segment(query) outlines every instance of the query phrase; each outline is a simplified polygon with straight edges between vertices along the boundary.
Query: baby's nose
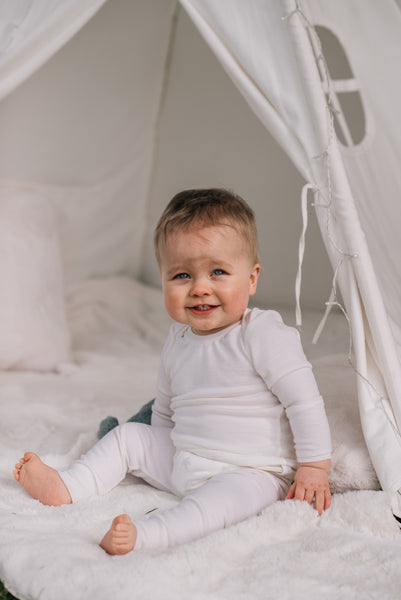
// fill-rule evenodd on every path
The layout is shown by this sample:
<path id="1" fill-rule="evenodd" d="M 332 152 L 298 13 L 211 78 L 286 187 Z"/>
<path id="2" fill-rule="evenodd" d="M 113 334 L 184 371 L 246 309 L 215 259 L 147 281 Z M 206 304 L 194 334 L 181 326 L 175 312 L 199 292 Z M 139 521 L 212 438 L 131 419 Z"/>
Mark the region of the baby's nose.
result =
<path id="1" fill-rule="evenodd" d="M 191 290 L 191 295 L 198 296 L 212 295 L 212 291 L 210 283 L 207 278 L 198 278 L 193 281 L 193 284 Z"/>

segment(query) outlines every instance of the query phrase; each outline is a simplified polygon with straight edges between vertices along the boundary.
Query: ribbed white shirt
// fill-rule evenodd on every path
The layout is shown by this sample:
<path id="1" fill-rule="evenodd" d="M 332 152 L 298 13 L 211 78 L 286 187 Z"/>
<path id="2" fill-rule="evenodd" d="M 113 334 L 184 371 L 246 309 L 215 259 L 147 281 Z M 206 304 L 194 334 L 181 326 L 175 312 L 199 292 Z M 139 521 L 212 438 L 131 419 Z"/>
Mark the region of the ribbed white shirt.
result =
<path id="1" fill-rule="evenodd" d="M 287 475 L 296 467 L 297 462 L 312 462 L 330 458 L 331 448 L 330 433 L 323 402 L 316 384 L 311 367 L 303 352 L 298 331 L 285 325 L 277 312 L 255 309 L 247 309 L 241 321 L 217 333 L 203 336 L 195 335 L 190 328 L 180 324 L 173 324 L 162 353 L 156 401 L 153 408 L 152 425 L 170 427 L 172 440 L 177 450 L 183 450 L 202 457 L 222 461 L 234 465 L 252 467 Z"/>

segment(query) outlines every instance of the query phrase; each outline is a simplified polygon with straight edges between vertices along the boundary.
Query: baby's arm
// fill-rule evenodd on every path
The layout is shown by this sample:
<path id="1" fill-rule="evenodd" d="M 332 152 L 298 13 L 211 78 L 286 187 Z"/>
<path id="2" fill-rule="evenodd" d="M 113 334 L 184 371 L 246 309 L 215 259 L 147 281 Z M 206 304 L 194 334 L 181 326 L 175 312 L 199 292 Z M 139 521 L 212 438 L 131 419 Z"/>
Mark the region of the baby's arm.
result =
<path id="1" fill-rule="evenodd" d="M 329 459 L 320 461 L 300 464 L 295 476 L 294 481 L 285 499 L 292 499 L 309 502 L 311 504 L 315 501 L 315 507 L 319 514 L 330 507 L 331 503 L 331 495 L 329 487 L 328 474 L 329 474 L 331 461 Z"/>
<path id="2" fill-rule="evenodd" d="M 171 418 L 172 416 L 172 412 L 170 406 L 170 397 L 161 393 L 159 390 L 152 408 L 151 425 L 158 427 L 166 427 L 172 429 L 174 424 Z"/>
<path id="3" fill-rule="evenodd" d="M 275 393 L 285 408 L 292 429 L 299 466 L 287 497 L 315 504 L 316 509 L 320 514 L 330 506 L 331 500 L 328 477 L 331 463 L 330 459 L 331 445 L 329 428 L 323 402 L 321 397 L 311 368 L 302 368 L 291 373 L 284 377 L 273 386 Z"/>
<path id="4" fill-rule="evenodd" d="M 315 496 L 316 508 L 321 512 L 330 505 L 330 494 L 328 484 L 328 474 L 330 467 L 331 445 L 330 432 L 323 401 L 319 391 L 309 363 L 303 351 L 299 334 L 295 329 L 284 325 L 279 314 L 272 311 L 261 311 L 255 309 L 244 318 L 244 342 L 256 371 L 284 407 L 292 430 L 299 467 L 288 496 L 312 502 Z"/>

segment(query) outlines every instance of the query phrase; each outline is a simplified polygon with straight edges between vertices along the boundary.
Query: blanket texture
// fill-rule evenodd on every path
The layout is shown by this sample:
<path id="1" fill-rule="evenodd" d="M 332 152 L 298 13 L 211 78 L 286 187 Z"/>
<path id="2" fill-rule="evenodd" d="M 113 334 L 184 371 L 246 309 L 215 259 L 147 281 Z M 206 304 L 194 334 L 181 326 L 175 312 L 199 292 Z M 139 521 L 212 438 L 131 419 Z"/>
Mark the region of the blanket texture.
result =
<path id="1" fill-rule="evenodd" d="M 347 348 L 346 328 L 337 314 L 322 346 L 311 350 L 316 375 L 325 400 L 333 437 L 332 506 L 321 518 L 309 504 L 290 501 L 276 503 L 253 518 L 192 543 L 170 549 L 132 553 L 121 557 L 110 557 L 97 545 L 116 514 L 127 513 L 137 519 L 153 509 L 163 510 L 178 502 L 173 495 L 158 491 L 131 476 L 109 494 L 90 501 L 62 507 L 47 507 L 32 499 L 12 477 L 13 464 L 28 450 L 38 452 L 45 461 L 56 467 L 64 466 L 95 443 L 99 422 L 108 414 L 114 414 L 121 422 L 127 419 L 154 395 L 160 349 L 169 324 L 163 313 L 159 291 L 122 279 L 82 284 L 71 290 L 68 299 L 69 321 L 74 341 L 74 362 L 60 366 L 59 373 L 43 374 L 24 372 L 0 373 L 0 577 L 11 592 L 23 600 L 104 600 L 117 599 L 166 600 L 280 599 L 337 600 L 376 598 L 398 600 L 401 586 L 401 533 L 392 515 L 388 496 L 380 490 L 361 433 L 355 395 L 355 376 L 342 351 Z M 306 315 L 309 331 L 318 320 L 318 315 Z"/>

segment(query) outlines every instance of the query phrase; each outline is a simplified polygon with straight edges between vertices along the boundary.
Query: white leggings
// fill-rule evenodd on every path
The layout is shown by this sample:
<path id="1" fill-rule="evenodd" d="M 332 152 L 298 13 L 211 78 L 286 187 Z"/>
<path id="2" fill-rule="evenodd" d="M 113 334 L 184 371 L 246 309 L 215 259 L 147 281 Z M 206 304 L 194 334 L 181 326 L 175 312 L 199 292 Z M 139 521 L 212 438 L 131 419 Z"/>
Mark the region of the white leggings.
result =
<path id="1" fill-rule="evenodd" d="M 172 546 L 195 540 L 216 530 L 232 525 L 260 512 L 264 508 L 276 501 L 284 498 L 289 484 L 270 473 L 254 469 L 234 466 L 207 460 L 211 467 L 211 476 L 204 475 L 205 482 L 185 496 L 178 505 L 161 513 L 152 513 L 147 519 L 134 521 L 138 534 L 135 549 Z M 73 502 L 96 495 L 106 493 L 124 479 L 127 473 L 131 473 L 159 489 L 177 493 L 177 488 L 172 481 L 176 451 L 170 437 L 171 430 L 163 427 L 157 427 L 136 423 L 127 423 L 112 430 L 81 458 L 59 473 L 68 489 Z"/>

